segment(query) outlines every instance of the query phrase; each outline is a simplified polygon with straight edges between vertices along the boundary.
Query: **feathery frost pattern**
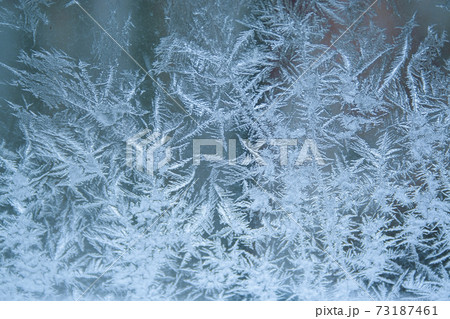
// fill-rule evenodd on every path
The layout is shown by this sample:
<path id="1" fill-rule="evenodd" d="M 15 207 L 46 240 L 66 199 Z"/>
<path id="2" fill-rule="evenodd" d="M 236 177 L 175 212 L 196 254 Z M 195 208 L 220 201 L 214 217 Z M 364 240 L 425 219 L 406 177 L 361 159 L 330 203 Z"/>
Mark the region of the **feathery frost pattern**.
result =
<path id="1" fill-rule="evenodd" d="M 287 300 L 447 300 L 450 296 L 450 191 L 449 46 L 445 28 L 425 15 L 422 1 L 378 1 L 361 16 L 374 1 L 309 0 L 233 1 L 79 1 L 17 1 L 2 1 L 0 33 L 15 40 L 18 47 L 0 57 L 2 84 L 0 151 L 0 300 L 9 300 Z M 126 142 L 144 130 L 168 136 L 163 145 L 171 150 L 171 159 L 151 175 L 127 165 Z M 193 140 L 211 139 L 223 150 L 223 160 L 208 160 L 209 147 L 201 148 L 203 156 L 196 162 Z M 445 11 L 447 1 L 432 0 L 428 4 Z M 82 8 L 96 18 L 109 36 L 86 15 Z M 67 24 L 58 23 L 58 14 L 64 15 Z"/>

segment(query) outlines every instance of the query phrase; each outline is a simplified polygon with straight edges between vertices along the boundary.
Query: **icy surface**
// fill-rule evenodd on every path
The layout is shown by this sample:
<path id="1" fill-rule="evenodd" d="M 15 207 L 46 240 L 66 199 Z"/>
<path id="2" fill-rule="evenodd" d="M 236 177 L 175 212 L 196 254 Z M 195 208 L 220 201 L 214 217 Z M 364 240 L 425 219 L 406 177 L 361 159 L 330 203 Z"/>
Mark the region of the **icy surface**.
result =
<path id="1" fill-rule="evenodd" d="M 218 1 L 75 1 L 20 0 L 0 2 L 2 53 L 0 57 L 0 300 L 346 300 L 448 300 L 450 296 L 450 269 L 449 86 L 448 1 L 376 1 L 345 1 L 337 0 L 275 1 L 228 0 Z M 150 174 L 127 164 L 127 140 L 146 130 L 168 137 L 157 156 L 159 160 L 170 147 L 172 159 Z M 215 161 L 202 157 L 198 166 L 193 157 L 194 139 L 213 139 L 223 144 L 223 160 Z M 234 142 L 237 158 L 230 164 Z M 284 149 L 287 156 L 285 164 L 280 156 Z M 205 146 L 201 153 L 215 153 Z"/>

